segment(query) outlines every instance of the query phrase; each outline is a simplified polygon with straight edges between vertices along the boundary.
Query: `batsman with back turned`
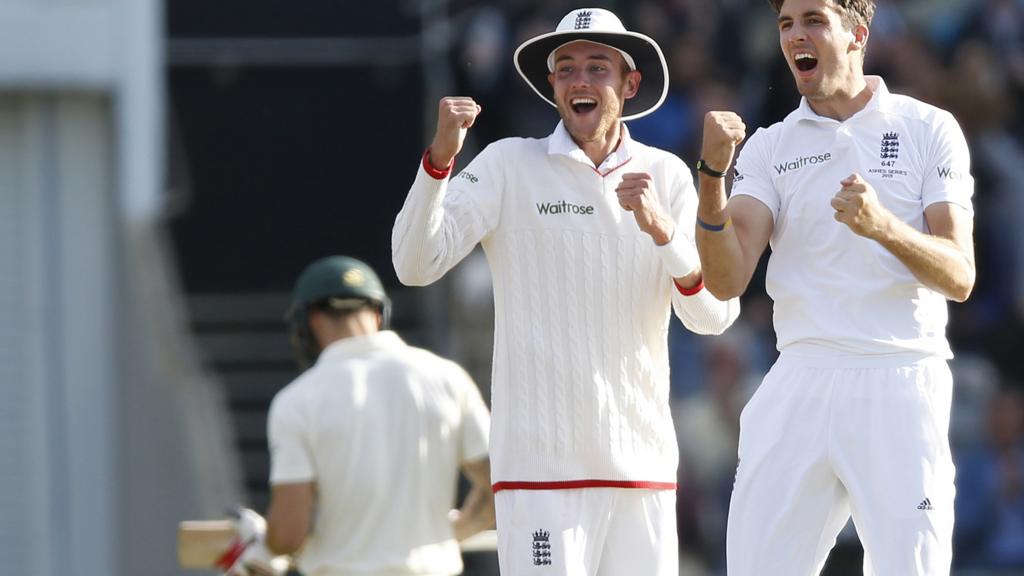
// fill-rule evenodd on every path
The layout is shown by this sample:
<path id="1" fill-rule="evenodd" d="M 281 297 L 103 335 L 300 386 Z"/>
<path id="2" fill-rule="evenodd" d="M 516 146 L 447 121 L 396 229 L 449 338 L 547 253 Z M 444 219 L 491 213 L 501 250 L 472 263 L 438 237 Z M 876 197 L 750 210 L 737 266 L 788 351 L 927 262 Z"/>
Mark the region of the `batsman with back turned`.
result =
<path id="1" fill-rule="evenodd" d="M 310 263 L 297 279 L 287 317 L 292 344 L 303 373 L 274 396 L 268 417 L 271 497 L 266 522 L 253 511 L 243 510 L 240 517 L 246 538 L 232 547 L 228 576 L 280 576 L 288 566 L 288 554 L 306 576 L 392 576 L 397 575 L 452 576 L 463 571 L 458 541 L 491 527 L 494 518 L 487 454 L 489 415 L 478 388 L 463 368 L 426 350 L 410 346 L 388 327 L 390 302 L 376 273 L 362 261 L 342 256 L 329 256 Z M 460 509 L 452 511 L 460 469 L 472 486 Z"/>

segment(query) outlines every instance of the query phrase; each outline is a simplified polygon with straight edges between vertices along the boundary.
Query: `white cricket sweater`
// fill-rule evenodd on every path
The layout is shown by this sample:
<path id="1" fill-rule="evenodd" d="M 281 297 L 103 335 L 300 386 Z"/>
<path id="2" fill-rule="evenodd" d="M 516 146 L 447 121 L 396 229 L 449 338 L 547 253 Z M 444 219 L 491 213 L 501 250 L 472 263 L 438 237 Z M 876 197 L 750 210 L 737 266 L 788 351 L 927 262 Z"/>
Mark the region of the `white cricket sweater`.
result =
<path id="1" fill-rule="evenodd" d="M 392 237 L 393 262 L 400 281 L 411 286 L 435 282 L 481 242 L 491 270 L 496 311 L 492 389 L 491 459 L 494 488 L 562 488 L 600 486 L 675 488 L 678 453 L 669 407 L 669 374 L 667 335 L 670 306 L 689 329 L 702 334 L 721 333 L 739 313 L 738 299 L 722 303 L 704 289 L 686 297 L 677 290 L 665 266 L 679 251 L 694 250 L 693 234 L 697 200 L 691 172 L 675 155 L 632 141 L 624 128 L 621 145 L 597 168 L 560 125 L 545 139 L 508 138 L 491 144 L 452 180 L 434 178 L 421 167 L 396 222 Z M 615 189 L 626 172 L 649 172 L 658 199 L 677 224 L 673 241 L 659 248 L 618 203 Z"/>

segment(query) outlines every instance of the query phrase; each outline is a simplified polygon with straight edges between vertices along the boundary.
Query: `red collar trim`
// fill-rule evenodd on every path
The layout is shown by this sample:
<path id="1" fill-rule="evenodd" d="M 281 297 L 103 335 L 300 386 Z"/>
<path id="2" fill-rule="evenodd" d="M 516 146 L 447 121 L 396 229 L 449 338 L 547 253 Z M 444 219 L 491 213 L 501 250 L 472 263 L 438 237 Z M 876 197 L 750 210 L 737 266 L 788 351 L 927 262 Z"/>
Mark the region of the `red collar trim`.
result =
<path id="1" fill-rule="evenodd" d="M 594 171 L 602 177 L 606 177 L 613 172 L 630 162 L 634 158 L 630 157 L 618 165 L 609 169 L 603 173 L 595 167 Z M 608 155 L 615 154 L 622 145 L 623 141 L 623 130 L 625 130 L 625 126 L 620 123 L 620 134 L 615 147 L 613 149 Z"/>
<path id="2" fill-rule="evenodd" d="M 596 173 L 602 177 L 606 177 L 623 166 L 629 163 L 632 159 L 634 158 L 630 157 L 618 165 L 609 169 L 603 173 L 596 168 L 592 168 Z"/>

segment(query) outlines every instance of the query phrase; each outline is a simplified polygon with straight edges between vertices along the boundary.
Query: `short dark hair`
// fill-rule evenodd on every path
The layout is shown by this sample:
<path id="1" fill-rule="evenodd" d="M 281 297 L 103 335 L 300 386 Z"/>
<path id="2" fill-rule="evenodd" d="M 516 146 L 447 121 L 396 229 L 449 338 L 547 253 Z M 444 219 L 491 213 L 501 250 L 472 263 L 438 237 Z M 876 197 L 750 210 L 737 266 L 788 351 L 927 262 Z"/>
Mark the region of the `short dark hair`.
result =
<path id="1" fill-rule="evenodd" d="M 859 24 L 870 26 L 876 8 L 874 0 L 827 0 L 839 7 L 839 11 L 842 22 L 847 28 L 851 29 Z M 780 12 L 785 0 L 768 0 L 776 12 Z"/>

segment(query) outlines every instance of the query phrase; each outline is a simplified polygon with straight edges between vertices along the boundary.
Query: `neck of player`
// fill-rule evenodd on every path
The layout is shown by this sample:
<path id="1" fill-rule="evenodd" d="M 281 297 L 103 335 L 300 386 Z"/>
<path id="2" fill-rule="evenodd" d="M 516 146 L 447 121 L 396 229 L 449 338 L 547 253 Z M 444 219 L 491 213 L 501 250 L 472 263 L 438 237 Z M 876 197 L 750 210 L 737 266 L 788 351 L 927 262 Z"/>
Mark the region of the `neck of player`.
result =
<path id="1" fill-rule="evenodd" d="M 838 88 L 826 96 L 816 98 L 808 96 L 808 102 L 812 110 L 820 116 L 834 119 L 842 122 L 864 109 L 873 96 L 873 91 L 862 74 L 857 74 L 848 81 L 844 83 L 846 87 Z"/>
<path id="2" fill-rule="evenodd" d="M 584 141 L 573 135 L 573 139 L 593 163 L 595 167 L 600 166 L 608 156 L 617 149 L 620 144 L 622 131 L 622 125 L 620 120 L 616 120 L 610 128 L 601 135 L 591 140 Z"/>

